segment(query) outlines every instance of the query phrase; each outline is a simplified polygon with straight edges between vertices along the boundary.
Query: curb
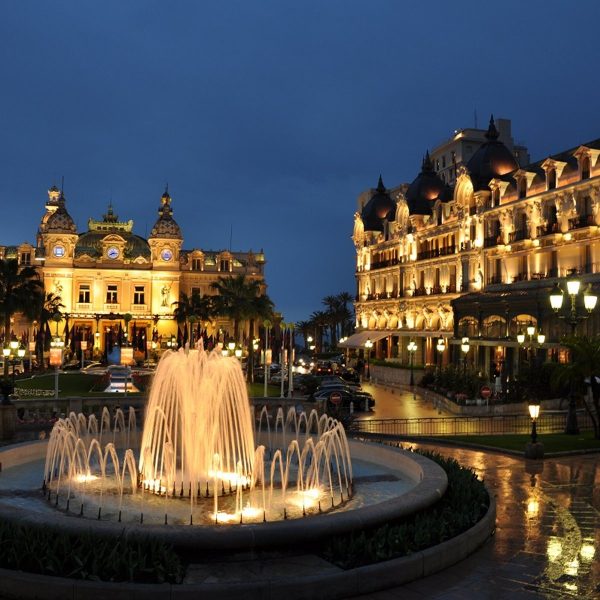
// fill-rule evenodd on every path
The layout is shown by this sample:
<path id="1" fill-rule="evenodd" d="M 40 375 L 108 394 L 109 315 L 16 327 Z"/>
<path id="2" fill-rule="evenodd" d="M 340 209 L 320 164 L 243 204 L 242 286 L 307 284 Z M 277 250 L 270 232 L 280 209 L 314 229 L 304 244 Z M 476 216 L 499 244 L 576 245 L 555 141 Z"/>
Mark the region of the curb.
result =
<path id="1" fill-rule="evenodd" d="M 368 440 L 381 439 L 392 441 L 405 441 L 409 443 L 432 443 L 442 446 L 448 446 L 462 448 L 476 449 L 519 457 L 525 458 L 525 452 L 480 444 L 469 442 L 460 441 L 455 442 L 447 438 L 441 439 L 436 437 L 420 436 L 400 436 L 392 434 L 356 433 L 351 431 L 351 435 L 353 439 L 364 438 Z M 571 456 L 600 453 L 600 448 L 593 448 L 555 452 L 544 452 L 544 458 L 554 458 L 566 456 Z"/>
<path id="2" fill-rule="evenodd" d="M 230 600 L 239 599 L 250 600 L 341 599 L 356 595 L 370 593 L 398 586 L 435 573 L 459 562 L 483 545 L 495 533 L 496 509 L 495 498 L 488 492 L 490 504 L 484 517 L 469 530 L 443 543 L 412 555 L 345 571 L 341 569 L 334 573 L 301 578 L 267 579 L 238 584 L 212 583 L 181 585 L 162 584 L 100 583 L 40 575 L 4 569 L 0 569 L 3 597 L 8 599 L 71 600 L 95 600 L 106 598 L 113 600 L 149 600 L 169 598 L 175 600 L 201 597 L 205 600 L 226 598 Z"/>

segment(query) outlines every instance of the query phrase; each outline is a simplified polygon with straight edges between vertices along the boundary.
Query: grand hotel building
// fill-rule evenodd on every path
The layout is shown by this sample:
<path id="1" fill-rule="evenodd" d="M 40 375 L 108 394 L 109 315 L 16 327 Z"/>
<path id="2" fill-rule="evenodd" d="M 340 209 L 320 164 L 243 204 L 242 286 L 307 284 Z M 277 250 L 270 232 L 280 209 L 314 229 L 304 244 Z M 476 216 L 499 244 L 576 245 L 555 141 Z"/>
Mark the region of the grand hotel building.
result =
<path id="1" fill-rule="evenodd" d="M 41 275 L 46 292 L 59 296 L 65 307 L 60 311 L 67 317 L 60 324 L 59 333 L 91 341 L 101 353 L 115 340 L 118 330 L 123 331 L 125 314 L 131 315 L 130 329 L 140 350 L 153 341 L 160 347 L 179 333 L 173 315 L 174 303 L 180 299 L 180 291 L 188 295 L 198 292 L 203 296 L 214 293 L 210 284 L 225 276 L 244 274 L 248 279 L 260 281 L 265 291 L 264 272 L 265 258 L 263 253 L 183 249 L 182 231 L 173 216 L 172 200 L 167 190 L 161 197 L 157 219 L 147 239 L 133 233 L 133 220 L 120 221 L 110 205 L 102 220 L 89 219 L 87 231 L 79 233 L 67 209 L 65 197 L 58 188 L 49 188 L 44 214 L 40 222 L 35 246 L 27 243 L 21 245 L 0 247 L 0 258 L 16 258 L 21 265 L 36 265 Z M 210 336 L 222 329 L 227 332 L 231 325 L 225 318 L 202 324 Z M 12 331 L 21 338 L 31 331 L 32 324 L 17 318 Z M 56 331 L 51 323 L 51 334 Z"/>
<path id="2" fill-rule="evenodd" d="M 548 296 L 556 283 L 563 285 L 566 277 L 577 276 L 583 285 L 600 286 L 600 138 L 529 164 L 521 164 L 518 157 L 529 159 L 525 148 L 519 147 L 519 154 L 500 139 L 493 117 L 480 143 L 464 161 L 452 165 L 452 172 L 438 173 L 429 155 L 424 158 L 420 172 L 411 184 L 386 189 L 380 177 L 378 187 L 360 194 L 352 232 L 356 253 L 357 296 L 355 306 L 357 331 L 347 345 L 361 348 L 367 338 L 375 343 L 374 352 L 378 358 L 397 358 L 408 363 L 407 346 L 410 339 L 418 343 L 414 364 L 437 364 L 461 360 L 461 338 L 468 335 L 470 344 L 467 361 L 487 375 L 501 368 L 516 369 L 519 357 L 517 333 L 531 326 L 546 336 L 543 344 L 536 343 L 537 337 L 525 340 L 539 355 L 563 358 L 558 340 L 569 331 L 569 325 L 552 312 Z M 580 334 L 600 331 L 600 318 L 594 313 L 577 327 Z M 448 342 L 440 357 L 436 347 L 440 336 Z M 459 143 L 462 133 L 458 131 L 453 140 Z M 581 297 L 577 308 L 585 314 Z"/>

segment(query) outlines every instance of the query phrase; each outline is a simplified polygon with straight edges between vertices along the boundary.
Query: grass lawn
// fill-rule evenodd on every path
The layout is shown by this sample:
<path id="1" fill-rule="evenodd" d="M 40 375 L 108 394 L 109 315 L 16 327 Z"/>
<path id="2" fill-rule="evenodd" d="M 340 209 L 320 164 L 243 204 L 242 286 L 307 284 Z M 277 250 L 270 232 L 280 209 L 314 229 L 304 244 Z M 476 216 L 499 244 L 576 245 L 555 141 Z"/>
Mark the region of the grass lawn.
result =
<path id="1" fill-rule="evenodd" d="M 59 376 L 59 397 L 84 397 L 105 396 L 102 381 L 103 377 L 99 375 L 90 375 L 78 373 L 61 373 Z M 47 390 L 54 390 L 55 382 L 55 374 L 44 374 L 28 379 L 17 380 L 15 383 L 16 388 Z M 138 393 L 133 393 L 129 392 L 128 395 L 141 395 Z"/>
<path id="2" fill-rule="evenodd" d="M 257 382 L 259 383 L 247 384 L 249 397 L 264 397 L 264 383 Z M 267 387 L 267 397 L 280 397 L 280 385 L 270 385 L 270 383 Z"/>
<path id="3" fill-rule="evenodd" d="M 545 453 L 595 449 L 600 450 L 600 440 L 594 439 L 593 431 L 586 431 L 576 435 L 569 435 L 562 433 L 538 435 L 538 441 L 543 443 Z M 524 451 L 526 444 L 531 440 L 530 435 L 522 434 L 506 434 L 502 435 L 484 435 L 462 436 L 451 436 L 440 438 L 450 442 L 458 443 L 463 442 L 477 444 L 509 450 L 520 451 Z"/>
<path id="4" fill-rule="evenodd" d="M 87 397 L 102 396 L 106 395 L 103 391 L 102 376 L 96 375 L 89 375 L 77 373 L 59 374 L 59 397 L 67 397 L 71 396 L 80 397 Z M 54 390 L 55 382 L 55 378 L 54 374 L 46 374 L 27 379 L 16 380 L 15 385 L 18 388 L 48 390 Z M 264 383 L 255 383 L 248 385 L 248 392 L 250 397 L 264 397 Z M 280 386 L 268 385 L 267 391 L 268 397 L 279 397 L 280 393 Z M 131 392 L 127 395 L 141 395 L 138 393 L 132 394 Z"/>

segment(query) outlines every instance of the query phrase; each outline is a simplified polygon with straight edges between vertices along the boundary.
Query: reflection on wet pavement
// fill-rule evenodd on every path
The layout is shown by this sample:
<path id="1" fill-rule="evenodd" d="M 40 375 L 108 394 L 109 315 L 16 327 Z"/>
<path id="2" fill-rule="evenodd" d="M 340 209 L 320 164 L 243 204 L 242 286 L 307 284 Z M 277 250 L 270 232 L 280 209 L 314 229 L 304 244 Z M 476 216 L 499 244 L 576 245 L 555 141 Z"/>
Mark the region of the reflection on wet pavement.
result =
<path id="1" fill-rule="evenodd" d="M 567 598 L 600 599 L 600 562 L 597 557 L 600 540 L 600 456 L 592 454 L 534 461 L 505 456 L 501 454 L 420 444 L 411 444 L 426 449 L 435 449 L 444 455 L 456 458 L 461 464 L 471 466 L 485 481 L 497 498 L 497 528 L 495 537 L 475 554 L 457 565 L 435 575 L 391 590 L 362 597 L 377 600 L 400 598 L 405 600 L 431 598 L 440 599 Z"/>

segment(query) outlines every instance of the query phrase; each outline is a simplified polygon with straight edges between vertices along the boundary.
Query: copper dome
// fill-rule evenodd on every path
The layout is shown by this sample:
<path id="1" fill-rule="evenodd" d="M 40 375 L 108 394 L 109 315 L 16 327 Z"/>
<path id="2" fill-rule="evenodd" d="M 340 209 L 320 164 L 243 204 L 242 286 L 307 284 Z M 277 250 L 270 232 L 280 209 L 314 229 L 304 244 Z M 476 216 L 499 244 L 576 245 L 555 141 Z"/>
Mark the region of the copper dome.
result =
<path id="1" fill-rule="evenodd" d="M 377 187 L 374 194 L 368 202 L 364 205 L 361 215 L 365 231 L 379 231 L 383 232 L 384 228 L 383 224 L 384 220 L 393 221 L 395 218 L 396 205 L 386 190 L 380 175 Z"/>
<path id="2" fill-rule="evenodd" d="M 519 164 L 514 156 L 508 148 L 502 142 L 498 140 L 499 134 L 495 126 L 494 120 L 492 115 L 490 121 L 488 130 L 485 135 L 487 141 L 475 152 L 467 164 L 467 168 L 471 177 L 475 191 L 482 189 L 487 188 L 491 179 L 503 176 L 519 168 Z"/>

